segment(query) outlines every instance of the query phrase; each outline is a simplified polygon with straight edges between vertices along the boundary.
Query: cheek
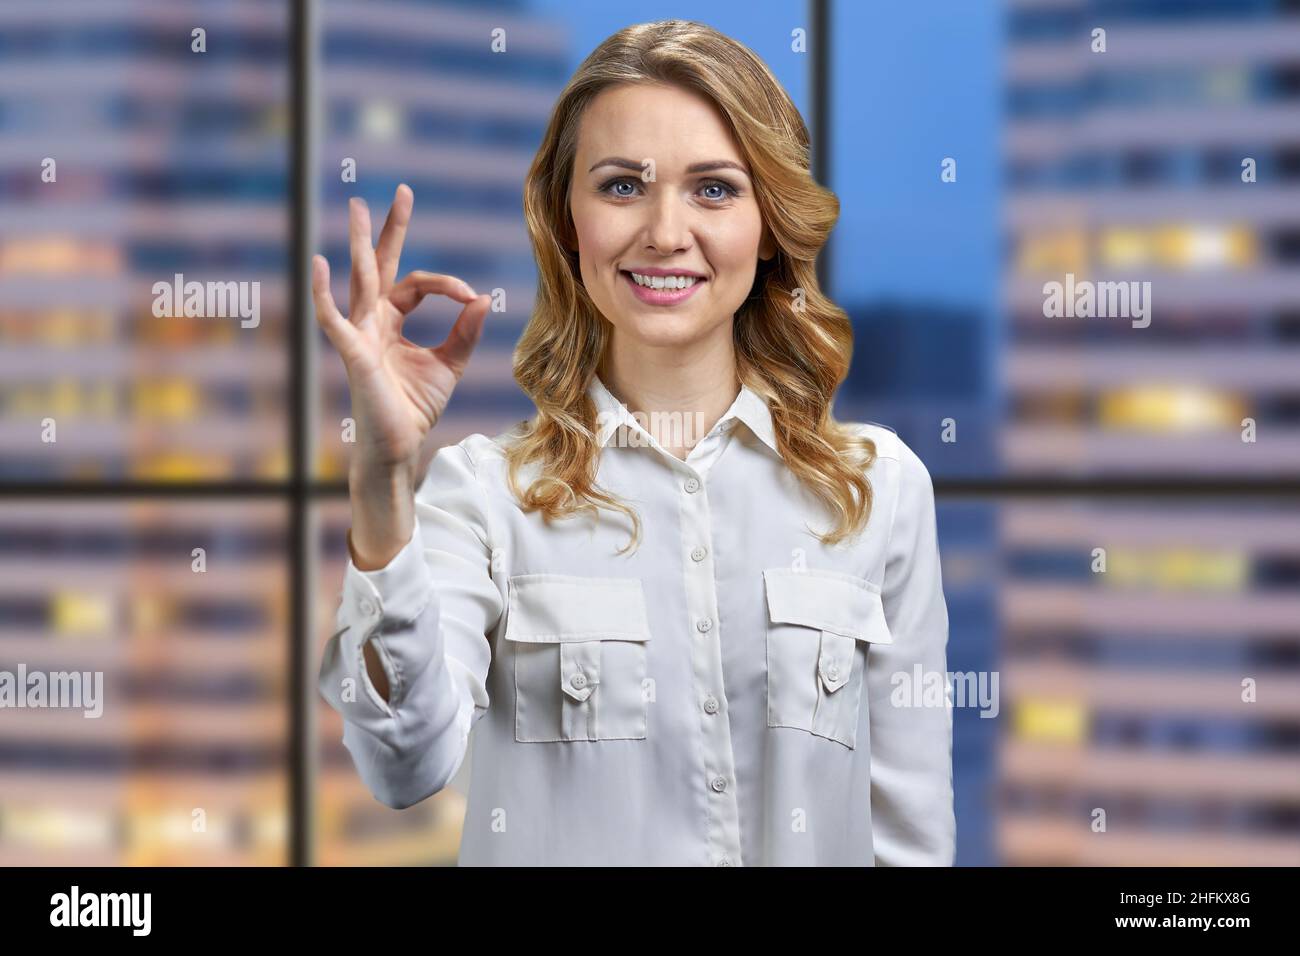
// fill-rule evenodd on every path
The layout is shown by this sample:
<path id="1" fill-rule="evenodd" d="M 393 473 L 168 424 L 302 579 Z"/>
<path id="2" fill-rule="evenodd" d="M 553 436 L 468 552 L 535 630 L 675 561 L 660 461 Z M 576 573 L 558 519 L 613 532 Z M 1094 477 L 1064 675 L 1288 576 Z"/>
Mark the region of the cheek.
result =
<path id="1" fill-rule="evenodd" d="M 617 215 L 612 215 L 612 210 L 602 204 L 579 201 L 574 203 L 571 207 L 582 262 L 598 268 L 609 259 L 618 255 L 627 242 L 626 227 Z"/>
<path id="2" fill-rule="evenodd" d="M 738 215 L 719 222 L 710 229 L 708 236 L 708 246 L 716 269 L 728 271 L 740 278 L 740 274 L 756 266 L 761 235 L 761 219 L 755 210 L 752 215 Z"/>

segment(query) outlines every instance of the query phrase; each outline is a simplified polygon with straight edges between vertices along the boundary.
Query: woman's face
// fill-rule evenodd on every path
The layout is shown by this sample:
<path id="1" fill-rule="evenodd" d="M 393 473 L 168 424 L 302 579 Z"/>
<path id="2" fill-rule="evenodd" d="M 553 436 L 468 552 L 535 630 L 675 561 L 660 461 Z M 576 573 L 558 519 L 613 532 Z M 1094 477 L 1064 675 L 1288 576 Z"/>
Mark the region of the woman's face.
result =
<path id="1" fill-rule="evenodd" d="M 759 257 L 769 258 L 775 249 L 764 229 L 748 168 L 719 111 L 707 98 L 683 88 L 656 84 L 632 84 L 608 88 L 592 100 L 581 119 L 569 203 L 576 230 L 582 279 L 590 297 L 618 332 L 646 345 L 673 346 L 691 343 L 730 325 L 733 316 L 751 290 Z"/>

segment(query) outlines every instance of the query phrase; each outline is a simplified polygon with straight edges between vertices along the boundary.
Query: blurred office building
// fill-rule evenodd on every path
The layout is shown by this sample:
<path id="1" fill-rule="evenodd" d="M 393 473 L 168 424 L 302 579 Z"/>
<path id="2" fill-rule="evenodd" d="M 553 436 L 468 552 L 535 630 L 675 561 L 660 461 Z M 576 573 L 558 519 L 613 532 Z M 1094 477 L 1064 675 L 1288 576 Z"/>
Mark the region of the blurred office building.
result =
<path id="1" fill-rule="evenodd" d="M 285 509 L 282 502 L 96 496 L 95 488 L 128 481 L 218 482 L 284 478 L 286 470 L 285 322 L 288 267 L 286 5 L 251 2 L 181 3 L 7 0 L 0 8 L 0 480 L 52 491 L 71 479 L 90 486 L 86 494 L 0 499 L 0 668 L 32 693 L 0 710 L 0 865 L 275 864 L 287 862 L 288 742 Z M 258 289 L 257 310 L 203 316 L 156 306 L 155 283 L 173 284 L 178 273 L 187 281 Z M 84 679 L 85 707 L 52 707 L 55 674 Z"/>
<path id="2" fill-rule="evenodd" d="M 536 271 L 522 212 L 522 185 L 557 95 L 568 77 L 568 39 L 564 24 L 529 13 L 528 4 L 514 0 L 475 4 L 397 0 L 361 3 L 327 0 L 319 6 L 319 82 L 323 110 L 318 162 L 319 192 L 317 249 L 330 260 L 335 300 L 346 313 L 349 262 L 347 202 L 352 195 L 366 199 L 377 238 L 399 182 L 410 185 L 416 198 L 398 275 L 417 269 L 452 274 L 495 297 L 473 363 L 438 428 L 438 444 L 452 444 L 473 433 L 495 434 L 532 413 L 532 405 L 519 391 L 511 373 L 511 353 L 532 309 Z M 351 405 L 342 364 L 323 335 L 319 336 L 322 398 L 317 476 L 332 479 L 346 478 L 348 454 L 344 424 Z M 403 335 L 430 347 L 444 340 L 461 306 L 432 295 L 406 320 Z"/>
<path id="3" fill-rule="evenodd" d="M 330 259 L 335 299 L 346 312 L 349 263 L 347 201 L 354 194 L 366 198 L 377 237 L 398 183 L 410 184 L 416 200 L 399 272 L 420 269 L 457 275 L 480 292 L 492 292 L 504 310 L 490 312 L 472 364 L 437 429 L 437 445 L 453 444 L 475 431 L 494 436 L 533 411 L 511 375 L 511 354 L 532 308 L 536 268 L 522 217 L 522 185 L 557 94 L 568 77 L 568 38 L 564 24 L 532 15 L 524 3 L 324 2 L 320 8 L 320 77 L 323 106 L 319 175 L 318 249 Z M 464 811 L 464 774 L 448 789 L 403 812 L 384 807 L 367 791 L 342 743 L 343 718 L 321 701 L 318 710 L 320 764 L 317 815 L 317 861 L 322 864 L 451 864 L 456 860 Z M 343 479 L 347 472 L 346 421 L 351 403 L 342 362 L 322 334 L 319 343 L 322 396 L 318 464 L 321 479 Z M 317 506 L 317 522 L 322 558 L 314 594 L 321 644 L 335 622 L 348 550 L 349 509 L 345 498 Z M 444 340 L 461 306 L 432 296 L 404 324 L 403 335 L 430 347 Z"/>
<path id="4" fill-rule="evenodd" d="M 1300 4 L 1278 0 L 1203 0 L 1196 2 L 1017 0 L 1007 8 L 1006 265 L 1004 292 L 1009 325 L 1004 367 L 1007 413 L 1000 449 L 1006 474 L 1022 479 L 1152 480 L 1149 494 L 1009 502 L 1000 509 L 1005 580 L 1000 589 L 1004 710 L 1007 721 L 999 768 L 998 852 L 1005 863 L 1270 865 L 1300 863 L 1300 514 L 1293 498 L 1242 494 L 1235 483 L 1296 480 L 1300 464 Z M 1190 483 L 1216 481 L 1212 496 L 1189 493 Z M 1053 281 L 1073 304 L 1055 308 Z"/>
<path id="5" fill-rule="evenodd" d="M 1300 479 L 1300 10 L 1298 0 L 1015 0 L 1006 4 L 1005 301 L 866 301 L 849 309 L 863 334 L 838 413 L 898 428 L 937 479 L 952 671 L 1001 674 L 1000 714 L 955 713 L 959 863 L 1264 864 L 1300 862 L 1300 506 L 1280 486 Z M 314 744 L 314 826 L 307 855 L 321 865 L 454 863 L 464 806 L 462 783 L 402 812 L 372 798 L 342 746 L 342 721 L 309 686 L 312 733 L 291 736 L 291 642 L 305 641 L 313 665 L 335 621 L 347 553 L 348 391 L 341 363 L 319 330 L 309 362 L 313 489 L 290 485 L 291 284 L 290 3 L 255 0 L 8 0 L 0 19 L 0 673 L 88 675 L 100 705 L 0 709 L 0 865 L 291 863 L 293 758 Z M 454 273 L 497 298 L 472 366 L 438 429 L 438 444 L 501 431 L 532 412 L 510 375 L 512 349 L 530 313 L 536 272 L 521 212 L 522 179 L 591 24 L 521 0 L 317 2 L 314 249 L 330 258 L 336 302 L 347 308 L 347 197 L 365 197 L 377 232 L 399 181 L 415 189 L 415 212 L 400 268 Z M 1045 316 L 1043 285 L 1150 281 L 1149 316 Z M 258 321 L 156 300 L 176 275 L 212 288 L 258 289 Z M 419 344 L 440 343 L 459 309 L 431 298 L 403 328 Z M 888 5 L 833 4 L 837 34 L 850 40 Z M 290 633 L 297 568 L 305 572 L 314 634 Z M 986 479 L 993 495 L 973 502 L 946 496 L 945 480 Z M 701 6 L 700 17 L 725 29 L 754 9 L 733 3 Z M 960 415 L 963 444 L 941 445 L 935 420 Z M 290 531 L 307 515 L 315 559 L 305 562 Z M 786 85 L 804 62 L 772 58 Z M 866 88 L 848 69 L 836 89 Z M 846 190 L 857 166 L 839 163 Z M 143 496 L 131 484 L 168 483 Z"/>

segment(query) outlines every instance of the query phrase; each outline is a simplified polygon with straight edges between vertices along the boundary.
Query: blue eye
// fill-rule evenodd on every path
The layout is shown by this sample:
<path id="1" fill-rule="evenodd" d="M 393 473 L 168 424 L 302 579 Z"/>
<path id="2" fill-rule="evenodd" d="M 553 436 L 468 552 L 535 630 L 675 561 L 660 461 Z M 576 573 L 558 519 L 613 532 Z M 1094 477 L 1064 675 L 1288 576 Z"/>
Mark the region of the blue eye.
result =
<path id="1" fill-rule="evenodd" d="M 737 190 L 729 184 L 715 180 L 706 184 L 701 188 L 704 190 L 718 190 L 722 193 L 719 195 L 706 195 L 706 198 L 712 201 L 720 201 L 729 197 L 736 195 Z"/>
<path id="2" fill-rule="evenodd" d="M 601 188 L 601 192 L 606 192 L 618 198 L 630 198 L 636 194 L 636 183 L 631 179 L 627 177 L 621 177 L 612 180 L 604 184 Z M 619 191 L 617 187 L 627 186 L 629 191 Z"/>

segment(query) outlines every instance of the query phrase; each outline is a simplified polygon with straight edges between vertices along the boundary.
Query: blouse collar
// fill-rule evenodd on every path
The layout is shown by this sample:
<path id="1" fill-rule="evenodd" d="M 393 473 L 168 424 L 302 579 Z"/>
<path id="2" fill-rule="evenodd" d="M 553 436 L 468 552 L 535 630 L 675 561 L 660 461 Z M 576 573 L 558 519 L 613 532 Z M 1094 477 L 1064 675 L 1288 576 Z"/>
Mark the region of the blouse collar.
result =
<path id="1" fill-rule="evenodd" d="M 733 418 L 746 424 L 754 435 L 764 442 L 771 450 L 779 455 L 771 413 L 767 403 L 762 397 L 743 383 L 736 398 L 717 422 L 721 425 Z M 633 429 L 644 432 L 644 428 L 624 405 L 615 398 L 597 374 L 593 373 L 587 392 L 597 406 L 598 444 L 603 448 L 620 425 L 626 424 Z"/>

